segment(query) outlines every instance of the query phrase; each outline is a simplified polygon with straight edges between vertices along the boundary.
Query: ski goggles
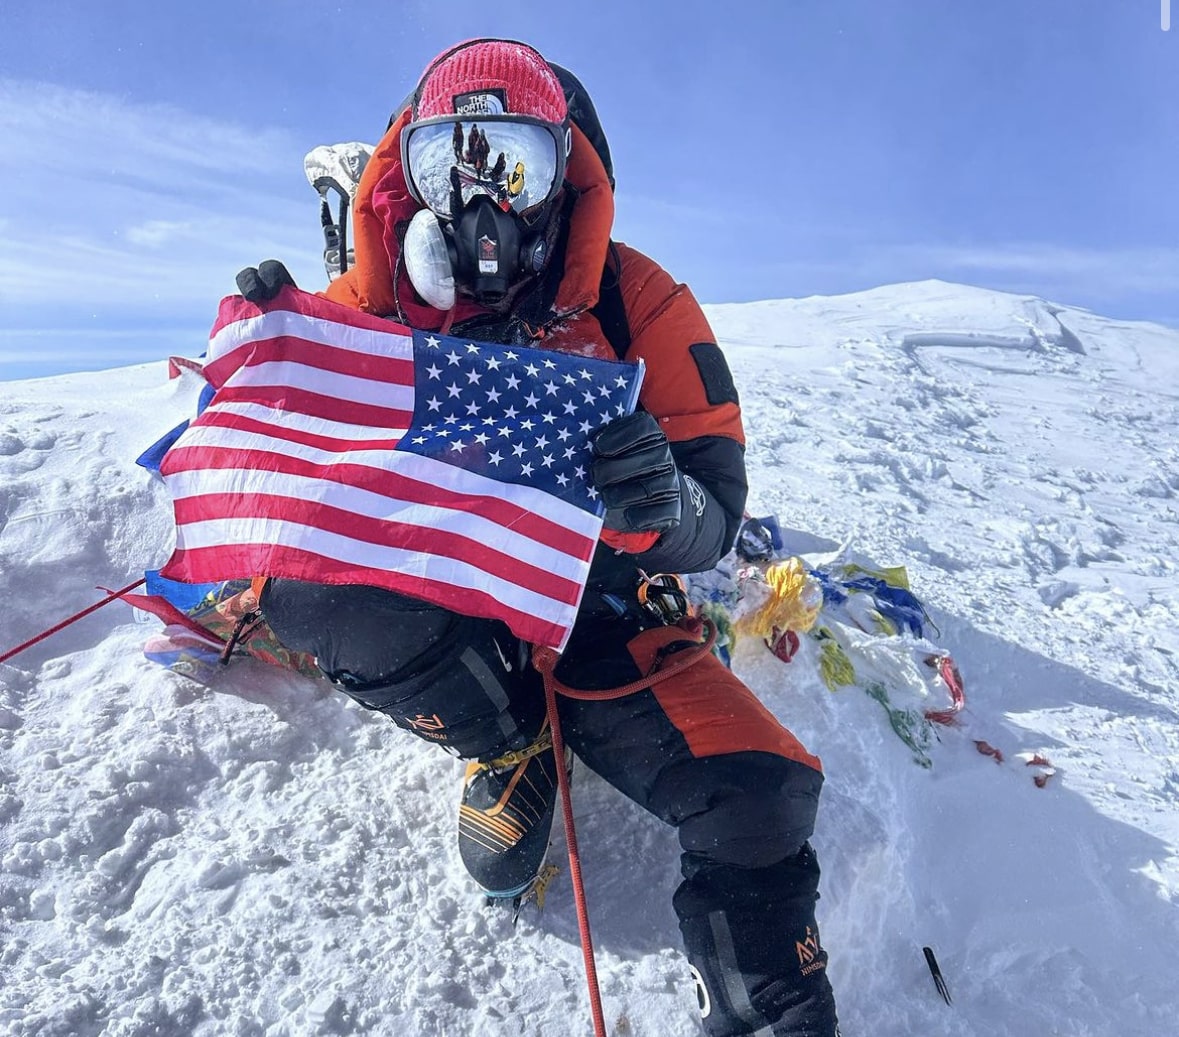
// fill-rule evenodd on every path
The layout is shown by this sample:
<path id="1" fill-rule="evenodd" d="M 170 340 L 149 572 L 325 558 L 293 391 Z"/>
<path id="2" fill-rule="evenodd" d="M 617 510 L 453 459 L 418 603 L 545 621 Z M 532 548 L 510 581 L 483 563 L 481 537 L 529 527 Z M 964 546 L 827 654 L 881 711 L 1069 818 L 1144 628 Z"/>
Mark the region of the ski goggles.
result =
<path id="1" fill-rule="evenodd" d="M 572 137 L 568 127 L 525 116 L 485 114 L 477 117 L 443 116 L 409 124 L 401 136 L 402 161 L 411 194 L 441 218 L 453 219 L 472 198 L 485 194 L 504 210 L 526 215 L 551 200 L 561 190 Z"/>

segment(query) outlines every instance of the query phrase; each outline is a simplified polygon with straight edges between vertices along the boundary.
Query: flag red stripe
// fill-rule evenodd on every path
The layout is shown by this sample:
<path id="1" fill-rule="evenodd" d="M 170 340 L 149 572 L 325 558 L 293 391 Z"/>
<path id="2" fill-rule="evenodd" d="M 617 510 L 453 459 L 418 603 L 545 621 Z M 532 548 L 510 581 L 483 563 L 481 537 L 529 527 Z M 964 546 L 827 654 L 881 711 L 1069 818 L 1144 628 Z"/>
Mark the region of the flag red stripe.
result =
<path id="1" fill-rule="evenodd" d="M 288 386 L 261 386 L 255 385 L 238 387 L 227 385 L 218 390 L 214 403 L 229 402 L 255 403 L 282 411 L 294 412 L 313 417 L 379 428 L 406 428 L 412 419 L 412 412 L 402 409 L 386 408 L 342 399 Z M 202 424 L 202 419 L 198 418 L 194 425 Z"/>
<path id="2" fill-rule="evenodd" d="M 160 470 L 165 477 L 181 471 L 217 469 L 236 469 L 272 472 L 338 483 L 379 494 L 390 499 L 478 514 L 525 537 L 584 562 L 591 558 L 596 542 L 509 501 L 455 490 L 417 480 L 396 472 L 350 463 L 318 464 L 283 453 L 215 447 L 184 447 L 183 440 L 164 456 Z M 255 493 L 242 493 L 239 498 L 255 515 L 265 511 L 252 504 L 256 497 Z M 284 509 L 273 513 L 286 516 L 285 504 L 290 498 L 283 497 Z"/>
<path id="3" fill-rule="evenodd" d="M 574 618 L 571 609 L 568 623 L 555 622 L 510 608 L 492 595 L 456 587 L 446 583 L 411 575 L 373 570 L 300 549 L 263 544 L 236 544 L 194 549 L 176 553 L 160 572 L 165 578 L 194 583 L 249 577 L 258 574 L 263 558 L 272 570 L 281 567 L 284 577 L 334 585 L 361 584 L 377 586 L 431 602 L 461 614 L 501 619 L 525 641 L 550 645 L 562 644 Z"/>
<path id="4" fill-rule="evenodd" d="M 564 604 L 575 605 L 580 598 L 581 586 L 550 571 L 523 561 L 462 534 L 451 531 L 408 524 L 388 519 L 374 519 L 324 503 L 260 493 L 246 494 L 206 494 L 174 501 L 177 528 L 182 531 L 186 524 L 215 519 L 250 518 L 259 513 L 282 516 L 283 523 L 326 530 L 334 534 L 370 544 L 459 560 L 476 567 L 497 579 L 520 586 Z M 249 575 L 267 574 L 271 567 L 267 566 Z M 284 550 L 283 545 L 271 545 L 277 550 Z"/>
<path id="5" fill-rule="evenodd" d="M 219 427 L 232 429 L 340 454 L 358 450 L 394 450 L 400 442 L 400 437 L 357 439 L 334 437 L 312 433 L 286 424 L 268 422 L 230 411 L 222 410 L 214 406 L 206 410 L 198 422 L 204 427 Z M 402 428 L 408 427 L 408 422 Z"/>
<path id="6" fill-rule="evenodd" d="M 383 383 L 414 386 L 414 367 L 412 359 L 383 355 L 319 343 L 292 333 L 245 341 L 206 365 L 206 374 L 215 385 L 225 381 L 239 368 L 270 362 L 292 362 L 316 369 Z M 412 348 L 406 337 L 406 350 Z"/>
<path id="7" fill-rule="evenodd" d="M 210 338 L 214 339 L 227 327 L 238 322 L 259 317 L 268 312 L 280 312 L 379 333 L 409 337 L 413 333 L 407 326 L 382 317 L 378 317 L 329 300 L 323 296 L 295 289 L 284 289 L 264 309 L 257 304 L 249 302 L 239 295 L 226 296 L 221 301 Z"/>

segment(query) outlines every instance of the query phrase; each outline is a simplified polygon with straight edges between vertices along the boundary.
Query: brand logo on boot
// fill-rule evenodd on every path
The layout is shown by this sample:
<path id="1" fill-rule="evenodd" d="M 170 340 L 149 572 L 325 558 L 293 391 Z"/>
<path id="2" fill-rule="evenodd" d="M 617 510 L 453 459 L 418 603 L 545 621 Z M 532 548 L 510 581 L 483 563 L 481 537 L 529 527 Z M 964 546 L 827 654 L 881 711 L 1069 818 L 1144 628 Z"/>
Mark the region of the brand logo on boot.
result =
<path id="1" fill-rule="evenodd" d="M 408 719 L 407 723 L 416 730 L 428 732 L 435 732 L 444 730 L 446 725 L 436 714 L 428 717 L 423 714 L 418 714 L 416 717 Z"/>
<path id="2" fill-rule="evenodd" d="M 796 941 L 796 951 L 803 976 L 808 975 L 825 967 L 825 962 L 822 957 L 822 949 L 820 944 L 818 931 L 808 926 L 806 930 L 806 938 L 802 941 Z"/>

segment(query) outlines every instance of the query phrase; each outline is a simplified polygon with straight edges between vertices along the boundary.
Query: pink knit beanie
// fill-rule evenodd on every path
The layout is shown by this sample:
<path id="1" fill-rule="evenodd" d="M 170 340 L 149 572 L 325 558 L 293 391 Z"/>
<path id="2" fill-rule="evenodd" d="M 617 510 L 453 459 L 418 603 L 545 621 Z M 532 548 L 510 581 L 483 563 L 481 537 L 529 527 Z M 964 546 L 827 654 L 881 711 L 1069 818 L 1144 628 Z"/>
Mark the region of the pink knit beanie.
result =
<path id="1" fill-rule="evenodd" d="M 567 116 L 566 100 L 558 79 L 543 57 L 531 47 L 514 41 L 481 39 L 461 44 L 444 53 L 430 65 L 419 87 L 414 119 L 418 120 L 453 114 L 471 115 L 516 114 L 532 116 L 551 123 L 563 124 Z"/>

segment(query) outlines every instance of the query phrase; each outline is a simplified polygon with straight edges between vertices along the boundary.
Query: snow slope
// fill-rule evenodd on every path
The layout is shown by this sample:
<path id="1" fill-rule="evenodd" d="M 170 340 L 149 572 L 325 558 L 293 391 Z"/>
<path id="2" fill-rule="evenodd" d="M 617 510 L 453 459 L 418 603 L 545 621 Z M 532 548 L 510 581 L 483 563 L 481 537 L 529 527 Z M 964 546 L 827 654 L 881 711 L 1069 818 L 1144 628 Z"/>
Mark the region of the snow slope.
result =
<path id="1" fill-rule="evenodd" d="M 969 705 L 960 727 L 943 731 L 929 771 L 916 766 L 875 702 L 853 688 L 830 694 L 802 659 L 786 666 L 753 645 L 738 651 L 736 669 L 825 762 L 828 781 L 815 842 L 825 869 L 820 916 L 846 1035 L 905 1037 L 912 1034 L 1150 1037 L 1179 1034 L 1179 729 L 1179 442 L 1179 332 L 987 291 L 929 281 L 841 297 L 709 307 L 746 408 L 754 514 L 777 513 L 806 552 L 848 541 L 879 564 L 904 564 L 965 676 Z M 319 685 L 250 661 L 236 662 L 212 690 L 145 662 L 139 649 L 157 624 L 116 603 L 0 667 L 0 1033 L 18 1035 L 589 1034 L 574 907 L 563 871 L 542 914 L 525 913 L 514 932 L 503 912 L 486 909 L 465 880 L 453 840 L 460 765 Z M 3 385 L 0 412 L 0 651 L 163 561 L 169 549 L 169 509 L 161 489 L 132 464 L 137 452 L 192 411 L 194 380 L 165 381 L 163 364 Z M 669 899 L 679 873 L 674 836 L 581 768 L 573 789 L 607 1020 L 618 1037 L 683 1037 L 698 1033 L 694 1000 Z M 935 947 L 955 1003 L 937 997 L 920 952 Z M 1017 753 L 1043 753 L 1058 772 L 1040 789 Z M 975 739 L 1002 750 L 1005 763 L 977 753 Z"/>

